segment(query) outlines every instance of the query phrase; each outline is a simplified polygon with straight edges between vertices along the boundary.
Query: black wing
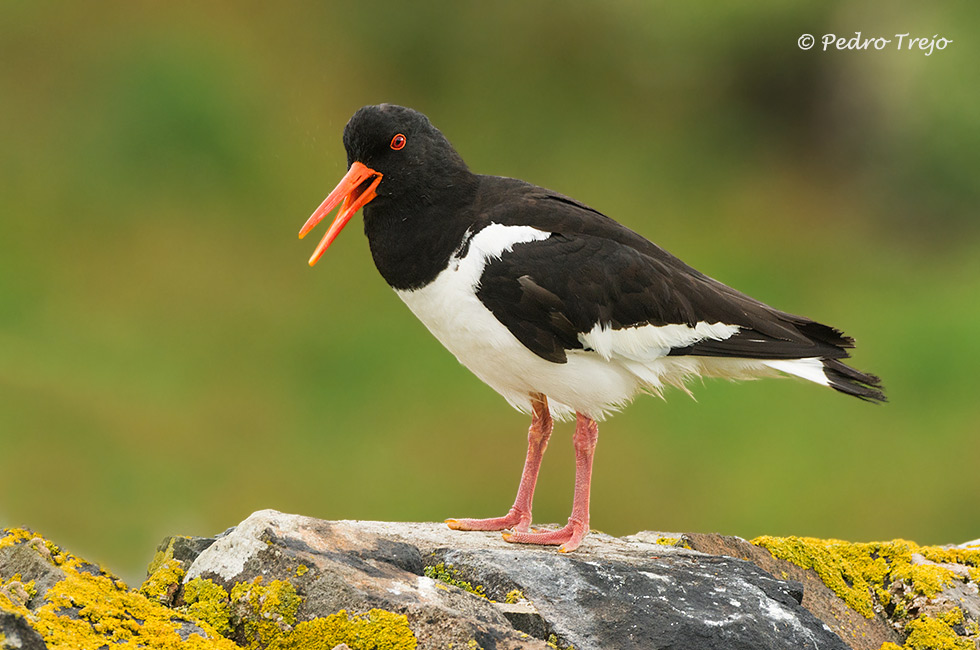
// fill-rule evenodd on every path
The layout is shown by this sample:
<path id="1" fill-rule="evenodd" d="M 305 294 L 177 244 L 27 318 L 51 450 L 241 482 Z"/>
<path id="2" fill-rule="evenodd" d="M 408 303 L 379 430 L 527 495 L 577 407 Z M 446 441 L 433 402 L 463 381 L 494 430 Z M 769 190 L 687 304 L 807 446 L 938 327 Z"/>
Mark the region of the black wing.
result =
<path id="1" fill-rule="evenodd" d="M 668 354 L 759 359 L 792 359 L 816 357 L 827 360 L 847 358 L 855 342 L 838 330 L 800 316 L 776 310 L 701 273 L 624 226 L 571 199 L 529 185 L 521 203 L 501 206 L 490 215 L 492 221 L 509 225 L 529 225 L 553 233 L 548 239 L 518 244 L 486 266 L 477 293 L 479 299 L 525 346 L 544 359 L 564 364 L 567 351 L 584 348 L 579 335 L 590 331 L 598 324 L 616 329 L 645 325 L 716 323 L 739 326 L 739 332 L 726 340 L 709 339 L 670 350 Z M 840 383 L 862 382 L 861 390 L 878 387 L 878 379 L 836 362 L 826 370 L 841 375 Z"/>
<path id="2" fill-rule="evenodd" d="M 712 356 L 734 356 L 754 358 L 798 358 L 804 356 L 846 357 L 842 348 L 853 346 L 853 341 L 834 329 L 799 316 L 778 311 L 703 274 L 621 224 L 572 199 L 511 179 L 485 177 L 496 195 L 505 194 L 510 198 L 484 212 L 487 221 L 510 225 L 528 225 L 553 234 L 548 239 L 516 245 L 486 267 L 478 294 L 482 302 L 529 347 L 545 358 L 560 356 L 559 349 L 581 349 L 577 336 L 600 323 L 615 329 L 641 325 L 694 324 L 700 321 L 740 326 L 742 333 L 725 341 L 707 341 L 674 352 Z M 506 192 L 492 186 L 506 185 Z"/>
<path id="3" fill-rule="evenodd" d="M 727 340 L 704 340 L 696 344 L 671 350 L 671 354 L 689 354 L 768 359 L 816 357 L 842 358 L 853 343 L 837 331 L 804 318 L 778 312 L 688 268 L 675 264 L 668 258 L 657 259 L 618 242 L 591 235 L 557 233 L 545 240 L 519 244 L 486 266 L 477 295 L 484 305 L 533 352 L 551 361 L 565 362 L 565 350 L 583 348 L 579 337 L 599 324 L 615 329 L 646 325 L 684 324 L 693 327 L 700 321 L 739 326 L 740 332 Z"/>

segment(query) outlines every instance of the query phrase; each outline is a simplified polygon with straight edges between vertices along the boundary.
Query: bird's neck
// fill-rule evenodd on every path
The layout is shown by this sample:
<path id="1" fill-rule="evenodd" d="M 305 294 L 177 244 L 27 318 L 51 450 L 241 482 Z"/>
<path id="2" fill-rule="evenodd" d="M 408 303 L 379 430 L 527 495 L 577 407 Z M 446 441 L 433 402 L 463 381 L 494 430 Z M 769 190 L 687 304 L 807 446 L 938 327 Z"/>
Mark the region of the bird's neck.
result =
<path id="1" fill-rule="evenodd" d="M 472 230 L 477 216 L 473 206 L 479 183 L 478 177 L 466 170 L 450 178 L 442 177 L 438 186 L 421 188 L 410 197 L 379 197 L 364 208 L 364 228 L 375 264 L 382 276 L 394 289 L 407 290 L 425 286 L 447 267 L 449 260 L 459 247 L 468 229 Z"/>

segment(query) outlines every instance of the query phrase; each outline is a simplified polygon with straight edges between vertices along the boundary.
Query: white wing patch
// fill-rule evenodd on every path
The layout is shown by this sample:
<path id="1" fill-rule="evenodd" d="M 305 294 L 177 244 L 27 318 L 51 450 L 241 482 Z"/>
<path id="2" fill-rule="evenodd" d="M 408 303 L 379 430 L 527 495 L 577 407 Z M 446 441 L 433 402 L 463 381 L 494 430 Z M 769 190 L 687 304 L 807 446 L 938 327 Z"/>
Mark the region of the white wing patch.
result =
<path id="1" fill-rule="evenodd" d="M 824 371 L 823 363 L 820 358 L 814 357 L 809 358 L 782 360 L 772 360 L 764 361 L 764 365 L 784 373 L 799 377 L 821 385 L 830 386 L 829 380 Z"/>
<path id="2" fill-rule="evenodd" d="M 648 362 L 666 356 L 672 348 L 685 347 L 706 339 L 724 340 L 729 338 L 739 331 L 738 326 L 721 323 L 709 323 L 701 321 L 693 327 L 683 324 L 671 324 L 660 326 L 646 325 L 615 329 L 598 323 L 587 333 L 580 334 L 578 337 L 583 346 L 594 351 L 606 360 L 619 359 L 641 362 Z"/>
<path id="3" fill-rule="evenodd" d="M 493 223 L 479 231 L 476 235 L 471 238 L 467 252 L 464 257 L 459 257 L 457 252 L 450 261 L 449 270 L 463 272 L 464 277 L 472 279 L 474 289 L 477 285 L 487 263 L 493 259 L 498 259 L 506 252 L 510 252 L 516 244 L 545 240 L 553 234 L 528 226 L 507 226 L 500 224 Z"/>

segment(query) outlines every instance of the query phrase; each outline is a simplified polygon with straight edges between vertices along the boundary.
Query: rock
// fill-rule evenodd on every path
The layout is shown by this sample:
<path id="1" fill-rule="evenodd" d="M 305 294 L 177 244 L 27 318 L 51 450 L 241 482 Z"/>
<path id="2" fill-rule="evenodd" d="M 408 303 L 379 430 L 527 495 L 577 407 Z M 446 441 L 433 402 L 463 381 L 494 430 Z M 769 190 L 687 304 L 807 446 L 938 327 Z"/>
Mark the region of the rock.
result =
<path id="1" fill-rule="evenodd" d="M 771 575 L 799 582 L 802 587 L 802 605 L 818 618 L 826 623 L 831 630 L 842 639 L 846 639 L 853 650 L 879 650 L 884 642 L 900 644 L 903 638 L 881 612 L 869 619 L 855 611 L 822 582 L 820 577 L 813 571 L 772 556 L 769 551 L 740 538 L 715 534 L 688 534 L 682 536 L 682 541 L 693 549 L 713 555 L 724 555 L 748 560 Z"/>
<path id="2" fill-rule="evenodd" d="M 511 546 L 495 534 L 454 532 L 439 524 L 399 524 L 347 521 L 328 522 L 265 510 L 252 515 L 231 533 L 215 542 L 192 562 L 184 582 L 205 577 L 227 590 L 257 580 L 289 580 L 304 597 L 297 619 L 315 618 L 346 608 L 361 611 L 378 608 L 405 615 L 422 648 L 464 647 L 472 641 L 485 648 L 540 648 L 548 638 L 579 650 L 647 647 L 718 648 L 844 650 L 847 646 L 799 603 L 800 587 L 775 578 L 746 561 L 636 540 L 628 541 L 594 533 L 575 554 L 563 555 L 552 549 Z M 519 612 L 506 604 L 508 594 L 519 593 L 527 603 Z M 511 620 L 531 636 L 522 639 Z"/>
<path id="3" fill-rule="evenodd" d="M 860 543 L 792 537 L 784 538 L 759 537 L 751 545 L 767 549 L 773 558 L 760 558 L 760 563 L 778 558 L 786 573 L 802 569 L 807 576 L 818 578 L 832 593 L 818 597 L 826 600 L 826 609 L 815 600 L 809 605 L 856 648 L 899 649 L 897 641 L 878 643 L 889 626 L 893 635 L 912 650 L 928 650 L 943 648 L 954 650 L 980 648 L 980 549 L 970 545 L 922 547 L 906 540 Z M 852 626 L 856 614 L 868 620 L 868 638 L 862 637 Z M 851 611 L 833 623 L 828 615 L 840 610 L 841 602 Z"/>
<path id="4" fill-rule="evenodd" d="M 661 550 L 637 548 L 634 556 L 625 559 L 597 561 L 588 555 L 565 557 L 549 551 L 437 550 L 433 555 L 447 566 L 464 567 L 466 574 L 519 585 L 563 645 L 568 644 L 580 649 L 649 647 L 654 648 L 827 648 L 842 649 L 847 647 L 799 604 L 797 587 L 777 580 L 744 561 L 680 550 L 665 556 Z"/>
<path id="5" fill-rule="evenodd" d="M 159 548 L 143 585 L 134 591 L 106 571 L 23 529 L 0 534 L 0 648 L 101 648 L 123 644 L 150 649 L 205 648 L 217 650 L 311 648 L 345 650 L 454 648 L 458 650 L 663 648 L 919 650 L 980 648 L 980 546 L 922 547 L 907 541 L 856 543 L 805 538 L 759 538 L 750 542 L 739 538 L 697 534 L 680 536 L 648 531 L 617 539 L 594 531 L 576 552 L 566 555 L 549 548 L 509 545 L 497 533 L 455 532 L 441 524 L 327 521 L 263 510 L 214 538 L 169 537 Z"/>
<path id="6" fill-rule="evenodd" d="M 21 582 L 33 581 L 36 592 L 42 594 L 46 593 L 52 586 L 64 579 L 64 572 L 54 564 L 51 553 L 40 538 L 32 536 L 20 543 L 9 545 L 0 549 L 0 577 L 6 576 L 11 577 L 18 575 L 32 577 Z"/>
<path id="7" fill-rule="evenodd" d="M 528 601 L 523 600 L 519 602 L 511 603 L 505 602 L 494 603 L 500 613 L 504 615 L 515 629 L 536 638 L 548 638 L 550 628 L 538 610 Z"/>
<path id="8" fill-rule="evenodd" d="M 484 648 L 546 648 L 544 641 L 532 639 L 514 629 L 504 614 L 489 599 L 477 597 L 462 588 L 425 576 L 422 550 L 410 542 L 413 529 L 426 528 L 428 538 L 436 539 L 437 524 L 392 524 L 401 534 L 377 535 L 377 525 L 354 522 L 330 522 L 267 510 L 253 514 L 227 535 L 215 541 L 191 563 L 183 583 L 187 584 L 201 578 L 221 587 L 229 595 L 242 585 L 287 582 L 303 597 L 294 615 L 296 621 L 312 621 L 341 611 L 356 612 L 384 611 L 405 617 L 421 648 L 467 647 L 471 641 Z M 254 640 L 233 632 L 232 638 L 241 643 L 250 643 Z"/>
<path id="9" fill-rule="evenodd" d="M 126 642 L 134 647 L 233 650 L 237 647 L 200 621 L 190 619 L 129 589 L 116 576 L 61 549 L 27 529 L 3 530 L 0 540 L 0 648 L 20 648 L 24 650 L 74 648 L 96 648 Z"/>
<path id="10" fill-rule="evenodd" d="M 39 633 L 33 629 L 25 617 L 16 613 L 0 610 L 0 650 L 46 650 L 47 646 Z"/>
<path id="11" fill-rule="evenodd" d="M 157 549 L 157 554 L 147 570 L 151 574 L 154 564 L 160 562 L 163 558 L 174 559 L 187 566 L 219 538 L 229 533 L 234 529 L 229 529 L 215 537 L 203 538 L 205 537 L 172 536 L 165 539 Z"/>

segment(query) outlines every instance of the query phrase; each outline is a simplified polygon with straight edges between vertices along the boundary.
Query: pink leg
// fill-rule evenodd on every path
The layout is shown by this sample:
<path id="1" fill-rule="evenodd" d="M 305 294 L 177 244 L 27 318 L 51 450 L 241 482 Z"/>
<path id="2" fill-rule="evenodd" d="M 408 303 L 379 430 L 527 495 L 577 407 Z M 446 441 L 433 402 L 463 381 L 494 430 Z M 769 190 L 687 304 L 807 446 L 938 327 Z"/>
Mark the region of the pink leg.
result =
<path id="1" fill-rule="evenodd" d="M 562 545 L 559 552 L 571 552 L 578 547 L 589 529 L 589 510 L 590 488 L 594 452 L 597 441 L 598 431 L 597 422 L 578 412 L 573 441 L 576 453 L 576 473 L 572 512 L 567 525 L 557 531 L 535 532 L 517 531 L 513 533 L 504 533 L 504 539 L 509 542 L 548 545 Z"/>
<path id="2" fill-rule="evenodd" d="M 545 394 L 531 394 L 532 410 L 532 422 L 528 434 L 528 450 L 517 495 L 513 506 L 504 517 L 485 519 L 451 519 L 445 520 L 449 527 L 456 530 L 471 530 L 496 531 L 512 528 L 517 531 L 529 531 L 533 495 L 543 455 L 552 431 L 552 421 Z"/>

